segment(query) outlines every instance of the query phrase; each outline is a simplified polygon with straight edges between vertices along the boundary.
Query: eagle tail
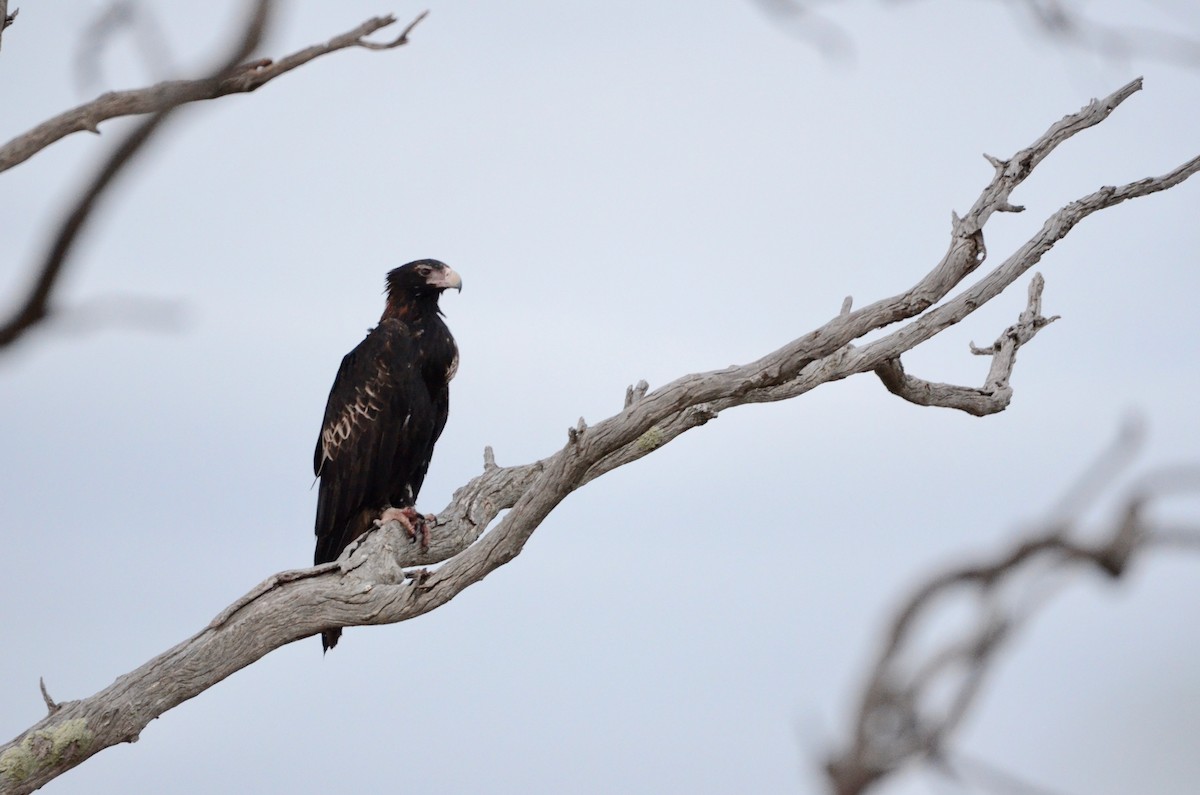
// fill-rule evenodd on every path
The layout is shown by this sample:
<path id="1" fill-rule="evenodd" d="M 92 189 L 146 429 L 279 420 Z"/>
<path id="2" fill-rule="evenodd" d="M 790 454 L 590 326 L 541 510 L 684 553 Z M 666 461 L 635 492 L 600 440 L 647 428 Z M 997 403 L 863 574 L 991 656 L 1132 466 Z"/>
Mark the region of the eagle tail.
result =
<path id="1" fill-rule="evenodd" d="M 337 645 L 339 639 L 342 633 L 342 628 L 325 629 L 321 632 L 321 636 L 323 648 L 323 652 L 327 652 Z"/>

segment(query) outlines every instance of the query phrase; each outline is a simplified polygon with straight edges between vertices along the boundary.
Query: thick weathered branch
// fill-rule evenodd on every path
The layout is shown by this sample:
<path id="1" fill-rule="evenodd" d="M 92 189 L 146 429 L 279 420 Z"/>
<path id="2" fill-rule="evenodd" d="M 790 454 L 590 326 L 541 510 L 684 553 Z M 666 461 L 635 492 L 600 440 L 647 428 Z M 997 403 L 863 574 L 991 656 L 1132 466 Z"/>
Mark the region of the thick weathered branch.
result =
<path id="1" fill-rule="evenodd" d="M 1082 218 L 1124 200 L 1170 187 L 1200 169 L 1200 157 L 1164 176 L 1099 191 L 1059 210 L 1016 252 L 954 298 L 938 304 L 985 261 L 982 228 L 993 213 L 1011 211 L 1010 194 L 1059 143 L 1102 120 L 1142 85 L 1137 80 L 1058 122 L 1029 147 L 1007 161 L 993 159 L 995 174 L 966 215 L 953 221 L 949 251 L 911 290 L 852 311 L 848 302 L 834 319 L 752 363 L 716 371 L 687 375 L 651 392 L 641 384 L 627 390 L 622 411 L 594 425 L 575 424 L 561 449 L 536 463 L 502 468 L 486 450 L 484 472 L 456 492 L 450 505 L 440 515 L 428 552 L 410 543 L 397 524 L 385 525 L 349 548 L 335 564 L 274 575 L 226 610 L 199 633 L 88 698 L 66 704 L 0 750 L 0 792 L 27 792 L 105 747 L 134 739 L 149 721 L 279 647 L 329 627 L 395 623 L 432 611 L 519 554 L 532 533 L 565 496 L 603 473 L 649 454 L 684 432 L 711 420 L 728 407 L 795 397 L 823 383 L 873 371 L 969 315 L 1026 272 Z M 901 320 L 910 322 L 859 348 L 853 341 Z M 443 562 L 439 568 L 410 576 L 403 569 Z M 1027 324 L 1037 325 L 1037 304 L 1032 300 Z M 1012 360 L 995 371 L 1006 379 Z M 52 756 L 44 751 L 50 741 L 60 750 Z M 1033 335 L 1017 330 L 1017 343 Z"/>
<path id="2" fill-rule="evenodd" d="M 950 757 L 949 740 L 975 701 L 981 683 L 991 669 L 999 650 L 1044 602 L 1032 604 L 1018 597 L 1030 592 L 1030 577 L 1063 575 L 1085 565 L 1113 579 L 1121 577 L 1135 558 L 1148 549 L 1178 545 L 1183 538 L 1200 550 L 1200 527 L 1164 528 L 1146 514 L 1156 499 L 1182 492 L 1200 493 L 1200 468 L 1155 472 L 1130 494 L 1099 542 L 1079 541 L 1078 517 L 1051 516 L 1039 531 L 988 562 L 956 568 L 927 580 L 903 605 L 889 628 L 880 654 L 864 688 L 850 743 L 827 761 L 826 772 L 836 795 L 859 795 L 910 760 L 921 759 L 943 766 Z M 979 618 L 963 633 L 951 637 L 914 662 L 910 642 L 920 621 L 948 598 L 970 596 Z M 1125 438 L 1088 473 L 1080 487 L 1089 491 L 1112 487 L 1111 477 L 1134 443 Z M 949 707 L 938 707 L 950 693 Z"/>
<path id="3" fill-rule="evenodd" d="M 47 121 L 0 147 L 0 171 L 8 169 L 67 135 L 84 130 L 98 132 L 99 122 L 121 116 L 154 114 L 127 137 L 107 161 L 64 222 L 45 259 L 38 269 L 28 294 L 9 319 L 0 325 L 0 348 L 11 345 L 30 328 L 43 320 L 50 313 L 50 298 L 74 242 L 97 201 L 118 174 L 175 109 L 184 104 L 257 89 L 265 83 L 320 56 L 346 48 L 389 49 L 406 44 L 411 30 L 428 12 L 422 13 L 389 43 L 366 42 L 364 37 L 395 22 L 392 16 L 376 17 L 321 45 L 312 46 L 277 61 L 244 62 L 261 39 L 262 30 L 270 3 L 263 0 L 256 5 L 255 24 L 251 25 L 236 50 L 234 58 L 227 58 L 205 78 L 165 82 L 143 89 L 109 93 Z"/>

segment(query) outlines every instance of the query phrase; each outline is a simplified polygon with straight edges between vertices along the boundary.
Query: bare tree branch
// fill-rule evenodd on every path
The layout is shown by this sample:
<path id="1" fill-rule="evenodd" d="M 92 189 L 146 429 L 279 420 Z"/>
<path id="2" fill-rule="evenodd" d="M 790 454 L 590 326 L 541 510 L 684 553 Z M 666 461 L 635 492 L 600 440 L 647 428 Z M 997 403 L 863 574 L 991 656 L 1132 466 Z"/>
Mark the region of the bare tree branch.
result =
<path id="1" fill-rule="evenodd" d="M 824 57 L 831 60 L 849 60 L 854 52 L 853 42 L 848 32 L 836 23 L 830 21 L 813 10 L 810 5 L 802 0 L 752 0 L 755 4 L 783 30 L 800 39 L 807 41 Z"/>
<path id="2" fill-rule="evenodd" d="M 991 561 L 952 569 L 925 582 L 904 604 L 889 627 L 878 659 L 865 685 L 849 745 L 829 758 L 825 770 L 836 795 L 860 795 L 909 760 L 922 760 L 941 767 L 951 758 L 948 742 L 978 696 L 980 684 L 991 669 L 998 651 L 1031 616 L 1033 609 L 1020 609 L 1020 596 L 1029 594 L 1030 576 L 1059 576 L 1085 565 L 1113 579 L 1123 576 L 1133 559 L 1148 549 L 1172 546 L 1185 537 L 1200 551 L 1200 527 L 1165 529 L 1146 515 L 1153 501 L 1180 492 L 1200 493 L 1200 467 L 1157 471 L 1132 490 L 1099 542 L 1082 541 L 1077 526 L 1080 517 L 1058 517 L 1056 511 L 1037 533 L 1024 539 Z M 978 619 L 960 636 L 954 636 L 924 656 L 913 650 L 915 629 L 944 599 L 963 594 L 973 597 Z M 1088 473 L 1076 490 L 1094 492 L 1112 487 L 1117 467 L 1137 443 L 1127 433 Z M 940 707 L 938 695 L 948 689 L 952 695 L 948 706 Z"/>
<path id="3" fill-rule="evenodd" d="M 1039 330 L 1060 317 L 1045 318 L 1041 314 L 1041 296 L 1045 280 L 1038 272 L 1030 283 L 1028 308 L 1020 315 L 1017 323 L 1009 327 L 991 347 L 981 349 L 971 345 L 972 354 L 993 356 L 992 365 L 982 388 L 971 388 L 927 381 L 908 375 L 898 357 L 885 362 L 874 371 L 890 392 L 918 405 L 958 409 L 976 416 L 983 416 L 1003 411 L 1011 401 L 1012 389 L 1009 383 L 1019 347 L 1030 341 Z"/>
<path id="4" fill-rule="evenodd" d="M 1171 187 L 1200 170 L 1200 156 L 1162 176 L 1097 191 L 1060 209 L 1022 246 L 954 298 L 938 304 L 986 261 L 982 228 L 994 213 L 1015 210 L 1009 195 L 1058 144 L 1099 122 L 1142 86 L 1139 79 L 1055 123 L 1029 147 L 1007 160 L 992 159 L 994 175 L 964 218 L 953 217 L 950 246 L 944 258 L 908 291 L 853 311 L 846 301 L 837 317 L 750 364 L 684 376 L 652 392 L 643 382 L 627 390 L 622 411 L 590 427 L 582 420 L 568 430 L 565 447 L 538 462 L 513 467 L 498 467 L 491 449 L 484 451 L 484 472 L 459 489 L 440 516 L 428 551 L 411 544 L 397 523 L 389 523 L 352 544 L 335 563 L 273 575 L 218 615 L 207 628 L 88 698 L 65 704 L 0 750 L 0 793 L 27 793 L 109 745 L 134 740 L 149 721 L 279 647 L 331 627 L 394 623 L 428 613 L 520 554 L 532 533 L 565 496 L 606 472 L 649 454 L 689 429 L 708 422 L 729 406 L 794 398 L 824 383 L 875 370 L 971 314 L 1026 272 L 1083 218 L 1124 200 Z M 1099 551 L 1058 536 L 1032 540 L 1010 555 L 1009 568 L 1032 556 L 1051 553 L 1120 568 L 1128 554 L 1129 531 Z M 1029 339 L 1040 323 L 1040 283 L 1035 278 L 1028 310 L 992 355 L 1007 358 L 996 370 L 1007 381 L 1018 344 Z M 986 659 L 1008 631 L 1000 621 L 965 645 L 953 658 Z M 1005 570 L 992 565 L 950 578 L 980 582 L 1000 578 Z M 851 345 L 858 338 L 903 320 L 909 322 L 860 348 Z M 973 691 L 966 691 L 943 725 L 952 726 L 970 704 Z M 405 572 L 405 568 L 441 563 L 434 571 Z M 876 771 L 881 763 L 870 761 L 852 769 Z M 942 666 L 934 665 L 925 676 L 936 677 Z M 508 513 L 488 529 L 505 508 Z M 863 752 L 875 760 L 874 747 Z"/>
<path id="5" fill-rule="evenodd" d="M 86 335 L 102 330 L 125 329 L 162 334 L 179 332 L 186 328 L 188 319 L 184 300 L 125 292 L 115 292 L 109 294 L 93 296 L 70 306 L 69 311 L 63 311 L 58 319 L 50 328 L 56 333 Z"/>
<path id="6" fill-rule="evenodd" d="M 76 54 L 75 63 L 76 83 L 81 92 L 90 90 L 103 82 L 101 56 L 119 32 L 128 32 L 132 34 L 136 52 L 141 55 L 152 76 L 160 77 L 174 73 L 171 54 L 166 44 L 166 39 L 154 12 L 135 0 L 111 0 L 86 28 Z"/>
<path id="7" fill-rule="evenodd" d="M 73 246 L 97 202 L 125 166 L 155 133 L 178 106 L 188 100 L 185 94 L 175 93 L 166 97 L 154 114 L 131 132 L 104 163 L 99 172 L 82 194 L 60 228 L 49 253 L 38 270 L 38 275 L 27 298 L 9 321 L 0 327 L 0 348 L 11 344 L 29 328 L 47 317 L 50 294 Z M 197 82 L 211 83 L 218 82 L 248 56 L 261 40 L 271 8 L 271 0 L 258 0 L 248 22 L 233 51 L 209 77 Z"/>
<path id="8" fill-rule="evenodd" d="M 276 61 L 264 60 L 243 64 L 244 57 L 235 65 L 205 78 L 167 81 L 139 89 L 105 93 L 93 100 L 52 118 L 0 146 L 0 172 L 23 162 L 51 144 L 70 134 L 83 131 L 98 132 L 99 123 L 115 118 L 156 112 L 185 103 L 213 99 L 231 94 L 252 92 L 273 79 L 326 54 L 353 47 L 376 50 L 393 48 L 405 45 L 412 30 L 429 12 L 423 12 L 408 25 L 397 39 L 383 44 L 366 41 L 366 36 L 395 23 L 396 19 L 391 15 L 369 19 L 357 27 L 322 44 L 305 48 Z"/>
<path id="9" fill-rule="evenodd" d="M 421 13 L 395 40 L 383 44 L 364 41 L 364 37 L 395 22 L 394 16 L 376 17 L 326 43 L 301 50 L 275 62 L 266 60 L 243 64 L 260 40 L 270 2 L 259 0 L 254 17 L 232 58 L 228 58 L 205 79 L 166 82 L 139 90 L 109 93 L 52 119 L 0 147 L 0 171 L 12 167 L 70 133 L 86 130 L 97 132 L 99 123 L 113 117 L 153 113 L 114 151 L 64 222 L 26 297 L 8 320 L 0 325 L 0 349 L 12 344 L 33 326 L 45 319 L 50 311 L 50 297 L 72 247 L 96 203 L 114 179 L 174 110 L 186 103 L 255 90 L 272 79 L 325 54 L 346 48 L 389 49 L 406 44 L 409 32 L 428 12 Z"/>
<path id="10" fill-rule="evenodd" d="M 53 715 L 60 707 L 50 696 L 44 682 L 44 678 L 39 677 L 39 687 L 44 701 L 50 714 Z"/>
<path id="11" fill-rule="evenodd" d="M 0 0 L 0 35 L 2 37 L 3 31 L 13 24 L 20 10 L 15 8 L 11 14 L 8 13 L 8 0 Z"/>
<path id="12" fill-rule="evenodd" d="M 942 758 L 930 761 L 936 763 L 938 771 L 948 775 L 956 781 L 966 783 L 968 778 L 973 779 L 978 788 L 963 789 L 967 792 L 978 791 L 986 793 L 1007 793 L 1007 795 L 1067 795 L 1065 793 L 1038 786 L 994 765 L 966 755 L 961 752 L 956 752 L 953 760 Z"/>
<path id="13" fill-rule="evenodd" d="M 1148 57 L 1192 67 L 1200 65 L 1200 37 L 1183 35 L 1170 31 L 1130 26 L 1113 26 L 1093 21 L 1080 11 L 1066 7 L 1060 0 L 1004 0 L 1025 12 L 1038 28 L 1054 39 L 1086 48 L 1102 56 L 1111 58 Z"/>
<path id="14" fill-rule="evenodd" d="M 1121 59 L 1138 56 L 1195 67 L 1200 65 L 1200 31 L 1189 35 L 1168 30 L 1122 25 L 1109 25 L 1095 21 L 1076 8 L 1069 7 L 1060 0 L 998 0 L 1016 15 L 1028 19 L 1039 32 L 1057 41 L 1083 48 L 1106 58 Z M 754 0 L 755 4 L 790 33 L 808 40 L 827 58 L 846 58 L 853 53 L 852 38 L 842 27 L 816 10 L 822 3 L 817 0 Z M 898 0 L 892 0 L 892 5 L 899 5 Z"/>

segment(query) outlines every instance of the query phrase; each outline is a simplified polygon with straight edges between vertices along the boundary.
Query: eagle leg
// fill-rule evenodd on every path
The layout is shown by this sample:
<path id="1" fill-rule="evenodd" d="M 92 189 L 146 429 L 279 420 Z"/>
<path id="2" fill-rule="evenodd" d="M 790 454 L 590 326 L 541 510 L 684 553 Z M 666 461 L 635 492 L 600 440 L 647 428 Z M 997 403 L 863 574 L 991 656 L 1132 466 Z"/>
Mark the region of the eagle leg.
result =
<path id="1" fill-rule="evenodd" d="M 424 515 L 417 512 L 412 506 L 401 508 L 389 507 L 382 512 L 377 524 L 382 525 L 390 521 L 397 521 L 404 529 L 410 540 L 417 541 L 419 536 L 422 552 L 429 549 L 431 538 L 430 526 L 436 522 L 436 516 L 432 514 Z"/>

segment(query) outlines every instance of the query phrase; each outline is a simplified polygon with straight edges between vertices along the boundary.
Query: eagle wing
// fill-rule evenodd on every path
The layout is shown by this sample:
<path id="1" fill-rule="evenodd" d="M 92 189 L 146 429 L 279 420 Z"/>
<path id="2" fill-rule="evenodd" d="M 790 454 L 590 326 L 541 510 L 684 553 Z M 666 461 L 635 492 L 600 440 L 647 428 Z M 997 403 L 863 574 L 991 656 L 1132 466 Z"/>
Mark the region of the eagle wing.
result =
<path id="1" fill-rule="evenodd" d="M 317 538 L 315 564 L 336 559 L 343 549 L 367 528 L 380 510 L 405 492 L 405 461 L 414 465 L 426 459 L 436 415 L 428 391 L 420 377 L 416 346 L 410 331 L 401 321 L 385 321 L 370 332 L 364 340 L 343 358 L 329 396 L 322 426 L 314 453 L 314 472 L 320 479 L 315 531 Z"/>

